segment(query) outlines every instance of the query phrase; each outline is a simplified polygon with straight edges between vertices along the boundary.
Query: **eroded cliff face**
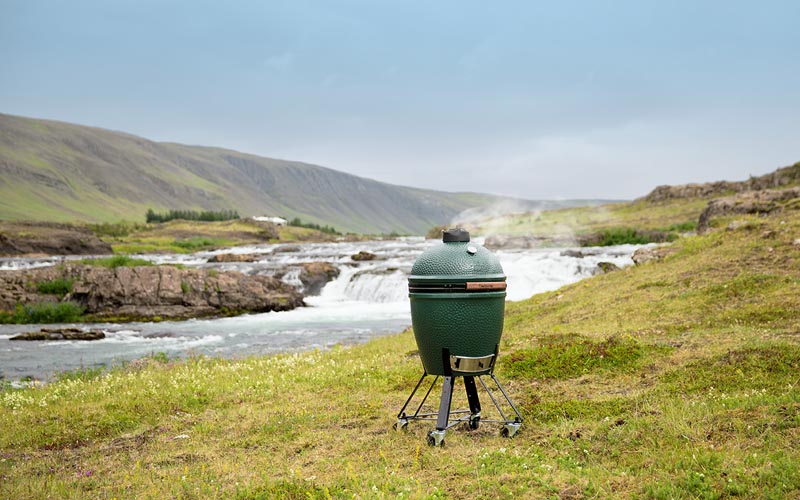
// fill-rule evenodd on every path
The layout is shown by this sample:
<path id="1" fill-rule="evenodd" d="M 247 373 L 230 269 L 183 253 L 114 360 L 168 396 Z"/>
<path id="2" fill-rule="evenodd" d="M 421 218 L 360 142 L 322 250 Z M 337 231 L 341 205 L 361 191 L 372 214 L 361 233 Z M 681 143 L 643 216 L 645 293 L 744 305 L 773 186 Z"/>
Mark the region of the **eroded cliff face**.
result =
<path id="1" fill-rule="evenodd" d="M 96 320 L 113 318 L 128 319 L 179 319 L 286 310 L 304 305 L 302 295 L 291 286 L 269 276 L 251 276 L 233 271 L 219 273 L 201 269 L 181 269 L 169 266 L 150 266 L 110 268 L 73 264 L 63 264 L 46 268 L 0 273 L 0 310 L 13 310 L 17 305 L 44 302 L 74 301 L 84 306 L 86 313 Z M 38 293 L 38 284 L 59 279 L 72 280 L 71 291 L 62 297 Z"/>

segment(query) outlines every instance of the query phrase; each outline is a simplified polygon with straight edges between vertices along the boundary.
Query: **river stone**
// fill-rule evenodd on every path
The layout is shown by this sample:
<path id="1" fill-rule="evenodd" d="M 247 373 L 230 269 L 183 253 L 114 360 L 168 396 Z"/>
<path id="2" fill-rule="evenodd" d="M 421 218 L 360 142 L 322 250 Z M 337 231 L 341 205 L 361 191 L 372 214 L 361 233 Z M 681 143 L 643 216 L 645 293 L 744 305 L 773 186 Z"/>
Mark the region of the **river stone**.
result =
<path id="1" fill-rule="evenodd" d="M 261 254 L 246 254 L 224 253 L 215 255 L 208 259 L 208 263 L 242 262 L 248 263 L 257 262 L 265 257 Z"/>
<path id="2" fill-rule="evenodd" d="M 355 261 L 368 261 L 375 260 L 377 256 L 375 254 L 365 251 L 359 251 L 358 253 L 351 256 L 351 259 Z"/>
<path id="3" fill-rule="evenodd" d="M 100 330 L 90 330 L 86 331 L 75 328 L 69 328 L 55 329 L 43 328 L 36 332 L 27 332 L 19 334 L 10 338 L 10 340 L 39 341 L 64 340 L 81 340 L 88 341 L 97 340 L 105 338 L 105 333 Z"/>

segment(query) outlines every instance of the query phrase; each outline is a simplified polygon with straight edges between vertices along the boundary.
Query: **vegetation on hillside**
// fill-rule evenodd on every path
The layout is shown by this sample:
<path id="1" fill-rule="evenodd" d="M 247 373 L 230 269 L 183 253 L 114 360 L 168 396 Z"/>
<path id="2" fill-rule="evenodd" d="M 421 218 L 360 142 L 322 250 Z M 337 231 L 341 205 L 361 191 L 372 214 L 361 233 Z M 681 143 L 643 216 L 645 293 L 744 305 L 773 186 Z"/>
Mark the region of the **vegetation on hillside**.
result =
<path id="1" fill-rule="evenodd" d="M 410 331 L 333 351 L 226 360 L 198 357 L 185 361 L 145 360 L 98 377 L 73 377 L 40 387 L 0 393 L 0 477 L 0 496 L 78 498 L 467 498 L 793 498 L 800 495 L 800 220 L 797 211 L 769 215 L 716 220 L 716 232 L 676 240 L 673 253 L 660 261 L 608 273 L 507 306 L 506 325 L 497 372 L 526 418 L 517 437 L 504 440 L 488 422 L 471 432 L 465 428 L 449 430 L 445 448 L 427 448 L 424 437 L 433 424 L 411 422 L 407 434 L 389 430 L 421 370 Z M 466 405 L 459 382 L 453 405 Z"/>
<path id="2" fill-rule="evenodd" d="M 153 209 L 148 209 L 145 217 L 147 223 L 161 223 L 175 220 L 198 221 L 212 222 L 213 221 L 224 221 L 238 219 L 241 218 L 236 210 L 226 210 L 214 211 L 208 210 L 204 211 L 186 210 L 172 210 L 162 213 L 155 212 Z"/>
<path id="3" fill-rule="evenodd" d="M 301 227 L 317 230 L 327 234 L 338 235 L 342 235 L 334 227 L 326 225 L 321 225 L 314 223 L 303 222 L 300 218 L 294 218 L 288 222 L 288 226 Z"/>

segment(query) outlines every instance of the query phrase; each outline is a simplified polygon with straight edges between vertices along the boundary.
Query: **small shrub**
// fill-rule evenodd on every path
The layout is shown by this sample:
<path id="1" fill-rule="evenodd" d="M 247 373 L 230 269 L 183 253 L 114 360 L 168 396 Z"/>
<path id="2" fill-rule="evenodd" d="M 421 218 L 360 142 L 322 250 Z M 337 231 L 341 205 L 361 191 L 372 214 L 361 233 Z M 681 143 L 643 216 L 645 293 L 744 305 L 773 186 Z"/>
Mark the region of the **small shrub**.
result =
<path id="1" fill-rule="evenodd" d="M 134 258 L 127 255 L 113 255 L 115 256 L 104 258 L 81 259 L 80 264 L 106 267 L 110 268 L 144 266 L 152 266 L 153 263 L 145 259 Z"/>
<path id="2" fill-rule="evenodd" d="M 74 280 L 70 278 L 57 278 L 59 279 L 50 280 L 37 283 L 36 286 L 37 291 L 42 294 L 50 294 L 62 297 L 71 292 Z"/>
<path id="3" fill-rule="evenodd" d="M 6 312 L 0 313 L 0 323 L 25 324 L 62 323 L 81 321 L 85 308 L 81 305 L 70 301 L 58 303 L 45 302 L 22 305 L 18 305 L 13 313 Z"/>

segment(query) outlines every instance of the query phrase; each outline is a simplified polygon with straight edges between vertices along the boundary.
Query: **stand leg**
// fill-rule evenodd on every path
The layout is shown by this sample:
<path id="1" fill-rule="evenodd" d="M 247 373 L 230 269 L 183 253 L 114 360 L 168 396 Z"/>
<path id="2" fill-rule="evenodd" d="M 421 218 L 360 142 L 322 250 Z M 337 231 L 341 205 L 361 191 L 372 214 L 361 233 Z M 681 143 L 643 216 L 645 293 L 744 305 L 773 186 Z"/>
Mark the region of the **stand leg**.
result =
<path id="1" fill-rule="evenodd" d="M 452 395 L 455 379 L 451 376 L 445 376 L 443 382 L 442 393 L 440 403 L 437 422 L 437 430 L 446 430 L 448 424 L 450 408 L 451 407 Z"/>
<path id="2" fill-rule="evenodd" d="M 443 380 L 442 394 L 438 414 L 436 430 L 428 433 L 428 444 L 434 446 L 443 446 L 448 422 L 452 398 L 452 394 L 455 380 L 453 376 L 445 376 Z"/>
<path id="3" fill-rule="evenodd" d="M 468 403 L 470 408 L 469 429 L 476 429 L 479 427 L 481 407 L 475 381 L 473 376 L 464 376 L 464 382 L 466 390 Z"/>

